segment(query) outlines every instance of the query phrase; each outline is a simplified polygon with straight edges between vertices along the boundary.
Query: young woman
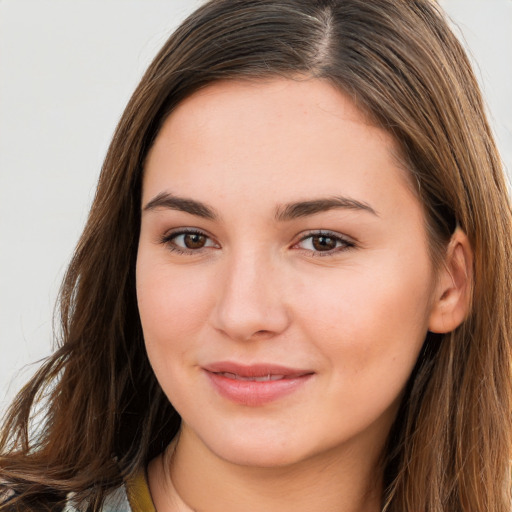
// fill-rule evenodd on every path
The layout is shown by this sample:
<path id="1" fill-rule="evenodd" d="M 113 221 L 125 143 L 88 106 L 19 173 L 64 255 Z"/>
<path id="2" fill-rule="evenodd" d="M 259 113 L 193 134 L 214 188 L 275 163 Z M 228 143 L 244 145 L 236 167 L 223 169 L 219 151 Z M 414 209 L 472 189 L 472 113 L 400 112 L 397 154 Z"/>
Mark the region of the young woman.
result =
<path id="1" fill-rule="evenodd" d="M 481 96 L 466 57 L 434 3 L 426 0 L 211 0 L 189 17 L 165 45 L 148 70 L 125 110 L 107 156 L 90 216 L 61 290 L 63 344 L 15 399 L 2 431 L 0 469 L 4 510 L 129 510 L 186 511 L 501 512 L 510 511 L 511 409 L 511 210 L 499 158 L 485 117 Z"/>

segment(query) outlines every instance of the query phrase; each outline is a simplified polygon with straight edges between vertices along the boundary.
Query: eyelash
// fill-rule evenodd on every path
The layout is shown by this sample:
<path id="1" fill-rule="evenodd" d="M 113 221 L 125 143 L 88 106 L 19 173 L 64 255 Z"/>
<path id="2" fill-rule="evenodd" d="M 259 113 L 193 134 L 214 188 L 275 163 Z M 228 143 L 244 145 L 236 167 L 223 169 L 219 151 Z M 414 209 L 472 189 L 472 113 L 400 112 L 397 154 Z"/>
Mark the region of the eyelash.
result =
<path id="1" fill-rule="evenodd" d="M 324 237 L 333 240 L 336 244 L 340 243 L 342 246 L 325 251 L 306 249 L 301 250 L 307 251 L 311 255 L 315 257 L 325 257 L 334 256 L 340 253 L 356 247 L 356 244 L 351 240 L 337 233 L 329 231 L 313 231 L 304 235 L 294 246 L 295 247 L 301 243 L 309 239 Z"/>
<path id="2" fill-rule="evenodd" d="M 331 231 L 311 231 L 300 238 L 292 247 L 302 250 L 315 257 L 325 257 L 332 256 L 356 247 L 355 243 L 347 238 Z M 192 255 L 197 254 L 210 247 L 215 247 L 216 244 L 209 235 L 202 231 L 195 229 L 186 229 L 186 228 L 163 235 L 159 242 L 164 245 L 172 252 L 184 255 Z M 185 248 L 177 245 L 174 241 L 178 237 L 185 235 L 196 235 L 204 237 L 213 244 L 195 249 Z M 336 244 L 341 246 L 324 251 L 300 248 L 298 246 L 306 240 L 316 238 L 322 237 L 333 240 Z"/>
<path id="3" fill-rule="evenodd" d="M 202 231 L 195 229 L 189 229 L 185 228 L 174 232 L 168 233 L 161 237 L 160 243 L 161 243 L 167 247 L 167 249 L 178 254 L 189 255 L 193 255 L 198 253 L 202 251 L 205 247 L 197 248 L 199 249 L 192 249 L 178 246 L 173 240 L 183 235 L 196 235 L 205 237 L 207 240 L 212 241 L 212 238 L 207 234 Z M 213 245 L 207 247 L 206 248 L 214 246 Z"/>

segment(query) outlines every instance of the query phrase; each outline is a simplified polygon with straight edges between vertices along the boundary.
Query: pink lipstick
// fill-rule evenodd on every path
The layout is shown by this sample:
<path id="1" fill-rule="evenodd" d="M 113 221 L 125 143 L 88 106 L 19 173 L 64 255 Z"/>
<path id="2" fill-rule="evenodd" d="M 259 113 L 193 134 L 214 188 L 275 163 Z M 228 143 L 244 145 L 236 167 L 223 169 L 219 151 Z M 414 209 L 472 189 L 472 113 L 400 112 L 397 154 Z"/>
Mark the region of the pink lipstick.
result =
<path id="1" fill-rule="evenodd" d="M 297 369 L 271 364 L 264 364 L 243 365 L 227 361 L 214 363 L 203 368 L 214 388 L 225 398 L 238 404 L 249 406 L 259 406 L 276 400 L 294 392 L 309 380 L 314 373 L 310 370 Z"/>

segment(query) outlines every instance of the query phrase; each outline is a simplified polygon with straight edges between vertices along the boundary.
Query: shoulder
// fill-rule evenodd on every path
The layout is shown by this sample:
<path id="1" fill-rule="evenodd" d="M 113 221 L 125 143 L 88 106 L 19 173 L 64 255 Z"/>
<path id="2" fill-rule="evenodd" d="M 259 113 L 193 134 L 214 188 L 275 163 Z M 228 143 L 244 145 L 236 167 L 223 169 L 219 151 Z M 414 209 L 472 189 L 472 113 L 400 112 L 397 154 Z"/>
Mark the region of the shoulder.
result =
<path id="1" fill-rule="evenodd" d="M 107 496 L 101 509 L 102 512 L 156 512 L 150 493 L 145 471 L 146 470 L 142 470 L 133 477 L 126 479 L 123 485 L 111 491 Z M 30 504 L 15 502 L 16 494 L 12 495 L 0 500 L 0 510 L 3 512 L 40 512 L 44 510 L 55 512 L 78 512 L 83 511 L 83 507 L 77 508 L 73 503 L 72 495 L 69 494 L 65 505 L 54 503 L 53 504 L 47 500 L 37 501 L 32 500 Z"/>
<path id="2" fill-rule="evenodd" d="M 104 503 L 102 508 L 102 512 L 134 512 L 131 507 L 128 498 L 125 485 L 122 486 L 109 493 Z M 68 500 L 68 504 L 64 508 L 62 512 L 79 512 L 77 508 L 72 505 L 71 500 Z"/>
<path id="3" fill-rule="evenodd" d="M 153 504 L 148 485 L 145 470 L 142 470 L 133 477 L 126 480 L 124 485 L 111 492 L 107 497 L 102 508 L 102 512 L 157 512 Z M 78 512 L 70 503 L 64 508 L 63 512 Z"/>
<path id="4" fill-rule="evenodd" d="M 125 486 L 126 495 L 129 503 L 130 503 L 132 512 L 156 512 L 151 496 L 148 483 L 145 468 L 133 477 L 127 480 Z"/>

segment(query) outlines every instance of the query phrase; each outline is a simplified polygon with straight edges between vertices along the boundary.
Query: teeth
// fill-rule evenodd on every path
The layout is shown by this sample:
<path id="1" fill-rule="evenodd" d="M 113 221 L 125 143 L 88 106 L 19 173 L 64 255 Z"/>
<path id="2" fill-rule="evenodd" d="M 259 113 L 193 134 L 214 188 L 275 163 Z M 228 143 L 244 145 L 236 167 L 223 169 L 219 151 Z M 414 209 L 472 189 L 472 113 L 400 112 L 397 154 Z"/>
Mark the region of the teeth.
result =
<path id="1" fill-rule="evenodd" d="M 232 373 L 226 372 L 218 373 L 223 376 L 234 380 L 247 381 L 263 382 L 270 381 L 274 381 L 283 379 L 286 377 L 283 375 L 273 375 L 269 374 L 265 376 L 253 377 L 245 377 Z"/>
<path id="2" fill-rule="evenodd" d="M 250 378 L 247 380 L 253 380 L 259 382 L 268 381 L 272 381 L 284 379 L 284 376 L 282 375 L 272 375 L 268 374 L 270 375 L 260 377 Z"/>

